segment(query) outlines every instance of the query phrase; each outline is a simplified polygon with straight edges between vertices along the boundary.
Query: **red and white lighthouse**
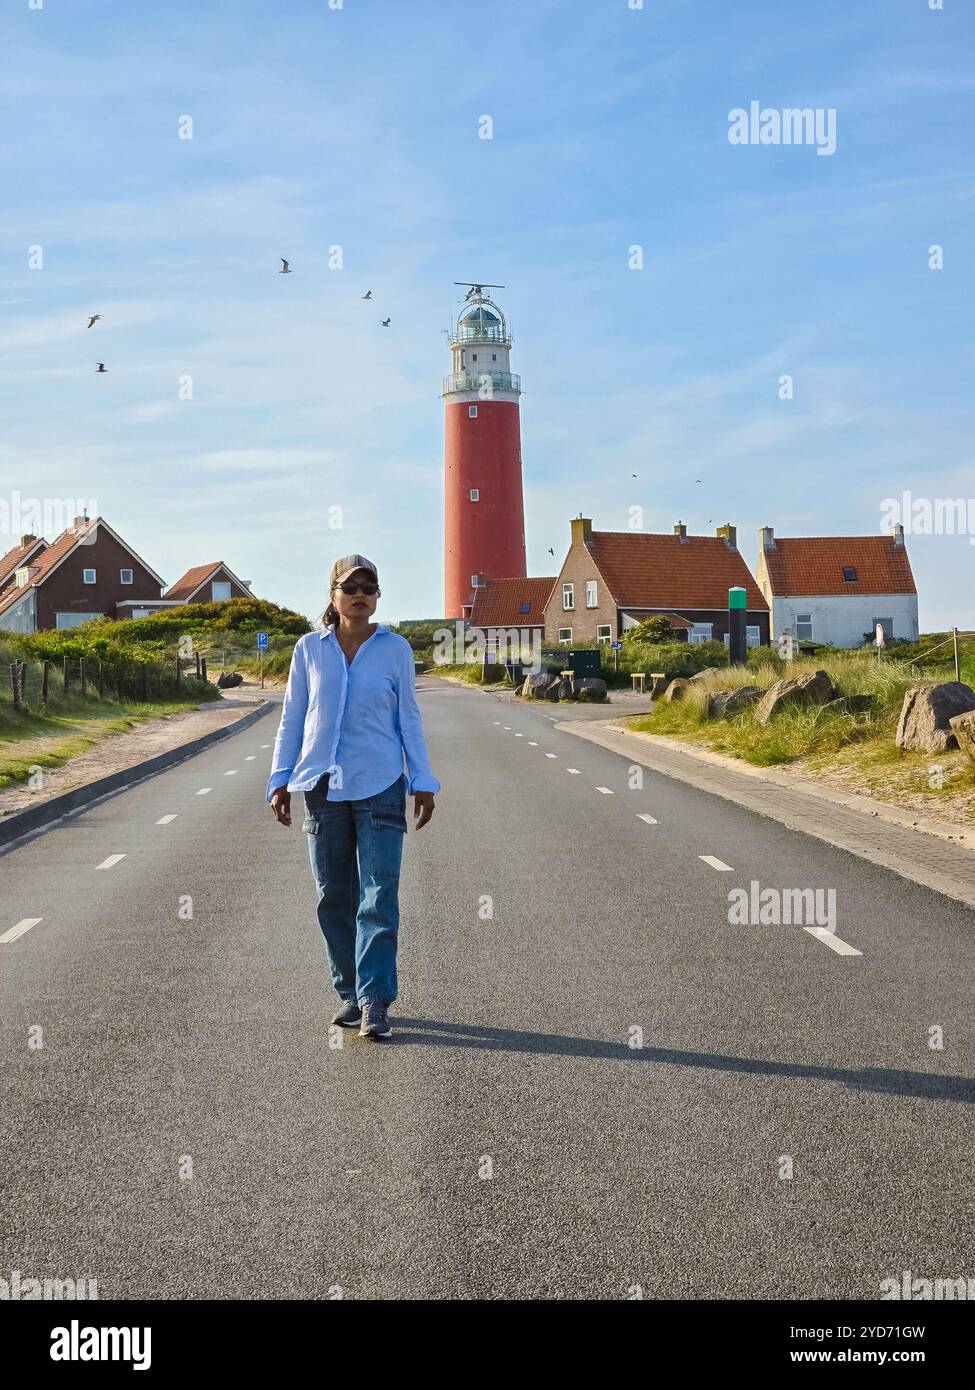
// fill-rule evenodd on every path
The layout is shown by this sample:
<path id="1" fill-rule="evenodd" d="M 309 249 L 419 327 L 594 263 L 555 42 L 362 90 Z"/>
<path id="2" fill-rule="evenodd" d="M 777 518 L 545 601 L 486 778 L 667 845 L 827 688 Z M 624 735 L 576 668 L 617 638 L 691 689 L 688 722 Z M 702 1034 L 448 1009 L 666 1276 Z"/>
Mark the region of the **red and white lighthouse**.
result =
<path id="1" fill-rule="evenodd" d="M 473 591 L 480 577 L 494 578 L 527 576 L 520 434 L 520 378 L 509 370 L 511 339 L 503 312 L 483 291 L 491 286 L 471 285 L 451 336 L 452 372 L 443 381 L 445 416 L 445 618 L 469 617 Z"/>

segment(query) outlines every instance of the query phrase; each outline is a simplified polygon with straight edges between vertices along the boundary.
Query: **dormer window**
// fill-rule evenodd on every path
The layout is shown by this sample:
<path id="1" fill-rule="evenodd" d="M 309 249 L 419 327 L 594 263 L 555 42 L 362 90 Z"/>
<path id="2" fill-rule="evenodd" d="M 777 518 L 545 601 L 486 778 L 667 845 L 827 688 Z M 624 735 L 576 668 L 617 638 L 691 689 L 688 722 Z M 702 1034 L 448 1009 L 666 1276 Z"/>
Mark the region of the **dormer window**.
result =
<path id="1" fill-rule="evenodd" d="M 30 573 L 29 567 L 24 566 L 16 570 L 15 575 L 16 587 L 24 587 L 29 583 Z"/>
<path id="2" fill-rule="evenodd" d="M 843 580 L 853 582 L 857 581 L 857 571 L 855 567 L 847 565 L 842 567 Z"/>

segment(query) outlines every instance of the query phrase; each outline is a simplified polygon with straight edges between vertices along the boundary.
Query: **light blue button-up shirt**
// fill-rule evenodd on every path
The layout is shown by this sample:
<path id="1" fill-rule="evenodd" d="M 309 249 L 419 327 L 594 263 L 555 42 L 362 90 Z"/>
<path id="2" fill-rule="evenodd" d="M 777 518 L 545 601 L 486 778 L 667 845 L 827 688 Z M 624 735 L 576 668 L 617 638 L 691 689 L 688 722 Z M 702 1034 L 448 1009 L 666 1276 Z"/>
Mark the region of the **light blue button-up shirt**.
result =
<path id="1" fill-rule="evenodd" d="M 420 713 L 415 696 L 415 668 L 412 648 L 405 638 L 379 623 L 348 663 L 332 627 L 302 636 L 295 644 L 267 788 L 267 800 L 281 785 L 299 792 L 312 789 L 326 772 L 330 773 L 328 801 L 359 800 L 386 789 L 402 775 L 405 752 L 409 792 L 439 792 L 440 784 L 430 769 Z"/>

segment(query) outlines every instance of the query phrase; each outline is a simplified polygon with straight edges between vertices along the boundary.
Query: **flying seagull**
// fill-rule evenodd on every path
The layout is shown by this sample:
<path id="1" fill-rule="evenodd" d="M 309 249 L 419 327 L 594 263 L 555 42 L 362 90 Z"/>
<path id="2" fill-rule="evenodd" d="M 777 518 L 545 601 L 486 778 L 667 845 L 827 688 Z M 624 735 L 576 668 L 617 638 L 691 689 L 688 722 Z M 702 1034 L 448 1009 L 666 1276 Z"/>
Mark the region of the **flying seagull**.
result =
<path id="1" fill-rule="evenodd" d="M 289 261 L 281 257 L 283 269 L 277 273 L 292 273 L 291 270 Z"/>
<path id="2" fill-rule="evenodd" d="M 391 322 L 391 318 L 387 317 L 386 319 L 382 320 L 382 326 L 386 327 L 390 326 Z"/>
<path id="3" fill-rule="evenodd" d="M 96 364 L 96 373 L 104 373 L 108 370 L 103 363 L 100 362 Z"/>
<path id="4" fill-rule="evenodd" d="M 372 297 L 372 293 L 371 289 L 365 292 L 361 297 L 364 300 L 370 300 Z"/>
<path id="5" fill-rule="evenodd" d="M 553 548 L 550 547 L 548 553 L 552 555 L 554 557 L 555 553 Z"/>
<path id="6" fill-rule="evenodd" d="M 102 318 L 102 315 L 100 313 L 90 316 L 89 321 L 87 325 L 88 328 L 92 327 L 94 323 Z"/>
<path id="7" fill-rule="evenodd" d="M 695 482 L 699 484 L 703 483 L 702 482 L 702 480 L 698 478 L 699 479 L 695 479 Z"/>
<path id="8" fill-rule="evenodd" d="M 634 473 L 631 476 L 635 479 L 638 475 Z"/>

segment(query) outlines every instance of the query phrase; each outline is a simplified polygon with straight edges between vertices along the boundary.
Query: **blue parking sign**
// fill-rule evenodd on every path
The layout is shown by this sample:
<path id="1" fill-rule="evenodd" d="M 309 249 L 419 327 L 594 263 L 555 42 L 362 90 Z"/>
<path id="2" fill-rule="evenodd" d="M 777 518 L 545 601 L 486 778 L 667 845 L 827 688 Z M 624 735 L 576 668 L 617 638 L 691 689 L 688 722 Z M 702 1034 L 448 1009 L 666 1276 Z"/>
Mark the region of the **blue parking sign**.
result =
<path id="1" fill-rule="evenodd" d="M 268 632 L 257 632 L 257 646 L 259 650 L 268 650 Z"/>

